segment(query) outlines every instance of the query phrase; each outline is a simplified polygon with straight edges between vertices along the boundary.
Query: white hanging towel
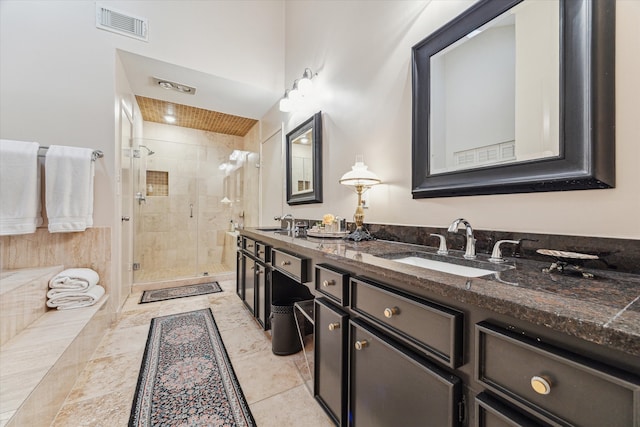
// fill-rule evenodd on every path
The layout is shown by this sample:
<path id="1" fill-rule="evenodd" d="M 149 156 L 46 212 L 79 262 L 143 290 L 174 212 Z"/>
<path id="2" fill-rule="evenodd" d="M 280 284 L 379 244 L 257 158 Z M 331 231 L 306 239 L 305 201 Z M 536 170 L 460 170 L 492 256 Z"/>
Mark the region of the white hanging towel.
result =
<path id="1" fill-rule="evenodd" d="M 75 292 L 64 292 L 60 293 L 54 297 L 48 299 L 46 306 L 60 310 L 85 307 L 93 305 L 100 300 L 105 293 L 105 289 L 101 285 L 96 285 L 85 291 Z"/>
<path id="2" fill-rule="evenodd" d="M 42 225 L 40 189 L 40 169 L 37 157 L 39 146 L 38 142 L 28 142 L 0 139 L 0 235 L 16 235 L 34 233 L 38 225 Z"/>
<path id="3" fill-rule="evenodd" d="M 51 233 L 60 232 L 76 232 L 85 230 L 93 226 L 94 172 L 94 163 L 92 159 L 93 149 L 52 145 L 48 150 L 45 162 L 45 175 L 46 209 L 49 223 L 48 228 Z"/>
<path id="4" fill-rule="evenodd" d="M 99 283 L 99 276 L 97 272 L 89 268 L 69 268 L 71 269 L 66 269 L 54 276 L 49 282 L 49 286 L 52 290 L 55 289 L 62 291 L 83 291 Z"/>

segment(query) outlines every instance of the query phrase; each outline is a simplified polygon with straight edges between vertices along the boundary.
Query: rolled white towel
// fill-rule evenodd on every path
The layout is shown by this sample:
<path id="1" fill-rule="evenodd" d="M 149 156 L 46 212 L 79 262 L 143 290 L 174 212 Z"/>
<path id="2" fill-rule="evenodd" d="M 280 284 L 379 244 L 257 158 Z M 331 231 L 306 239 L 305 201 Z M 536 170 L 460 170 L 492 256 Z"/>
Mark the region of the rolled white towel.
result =
<path id="1" fill-rule="evenodd" d="M 78 292 L 62 292 L 53 298 L 50 298 L 47 302 L 47 306 L 53 308 L 57 308 L 58 310 L 62 310 L 85 307 L 93 305 L 99 301 L 105 293 L 105 289 L 99 285 L 95 285 L 86 291 Z"/>
<path id="2" fill-rule="evenodd" d="M 99 280 L 99 276 L 97 272 L 88 268 L 74 268 L 70 269 L 66 269 L 58 274 L 49 281 L 49 287 L 53 289 L 79 290 L 78 291 L 86 290 L 91 287 L 98 284 Z"/>

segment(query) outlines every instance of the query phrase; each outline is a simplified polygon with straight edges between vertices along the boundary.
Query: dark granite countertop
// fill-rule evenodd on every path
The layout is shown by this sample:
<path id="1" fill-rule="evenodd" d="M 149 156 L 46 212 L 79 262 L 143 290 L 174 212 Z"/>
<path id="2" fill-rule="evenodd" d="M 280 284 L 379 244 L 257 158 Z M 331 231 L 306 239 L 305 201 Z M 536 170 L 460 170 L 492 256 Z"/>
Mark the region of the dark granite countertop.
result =
<path id="1" fill-rule="evenodd" d="M 384 241 L 347 242 L 341 239 L 298 238 L 258 229 L 246 228 L 240 234 L 273 244 L 278 248 L 298 252 L 302 250 L 328 262 L 334 260 L 343 265 L 359 270 L 365 270 L 384 280 L 401 282 L 410 289 L 414 288 L 540 325 L 591 342 L 609 347 L 636 356 L 640 356 L 640 276 L 613 272 L 608 270 L 592 270 L 596 277 L 588 279 L 566 274 L 541 272 L 551 264 L 521 259 L 508 259 L 507 270 L 476 278 L 469 278 L 400 263 L 383 257 L 399 253 L 421 251 L 434 253 L 436 248 Z M 452 257 L 461 258 L 461 253 L 452 252 Z M 478 259 L 486 261 L 488 256 L 478 255 Z"/>

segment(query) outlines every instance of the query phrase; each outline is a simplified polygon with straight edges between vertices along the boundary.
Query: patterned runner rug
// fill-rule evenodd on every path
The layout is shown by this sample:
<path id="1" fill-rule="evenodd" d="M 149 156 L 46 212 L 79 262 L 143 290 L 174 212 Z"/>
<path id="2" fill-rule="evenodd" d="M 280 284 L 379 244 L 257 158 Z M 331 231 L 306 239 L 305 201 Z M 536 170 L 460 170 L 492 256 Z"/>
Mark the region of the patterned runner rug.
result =
<path id="1" fill-rule="evenodd" d="M 210 309 L 204 309 L 184 313 L 153 318 L 142 363 L 130 418 L 129 426 L 241 426 L 255 427 L 255 422 L 239 385 Z"/>
<path id="2" fill-rule="evenodd" d="M 213 293 L 221 292 L 221 288 L 218 282 L 213 282 L 209 283 L 197 284 L 187 286 L 183 286 L 161 289 L 144 291 L 139 304 L 161 301 L 185 297 L 195 296 Z"/>

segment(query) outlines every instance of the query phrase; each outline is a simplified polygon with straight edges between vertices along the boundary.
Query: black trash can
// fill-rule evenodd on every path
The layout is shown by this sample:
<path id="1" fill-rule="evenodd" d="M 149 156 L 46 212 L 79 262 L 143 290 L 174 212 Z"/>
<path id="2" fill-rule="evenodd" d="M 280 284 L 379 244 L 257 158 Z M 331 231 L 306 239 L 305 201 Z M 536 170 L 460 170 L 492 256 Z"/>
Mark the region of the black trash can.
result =
<path id="1" fill-rule="evenodd" d="M 287 300 L 285 301 L 274 301 L 271 306 L 271 321 L 272 343 L 272 352 L 277 355 L 289 355 L 301 351 L 302 347 L 295 321 L 294 304 L 296 300 Z"/>

